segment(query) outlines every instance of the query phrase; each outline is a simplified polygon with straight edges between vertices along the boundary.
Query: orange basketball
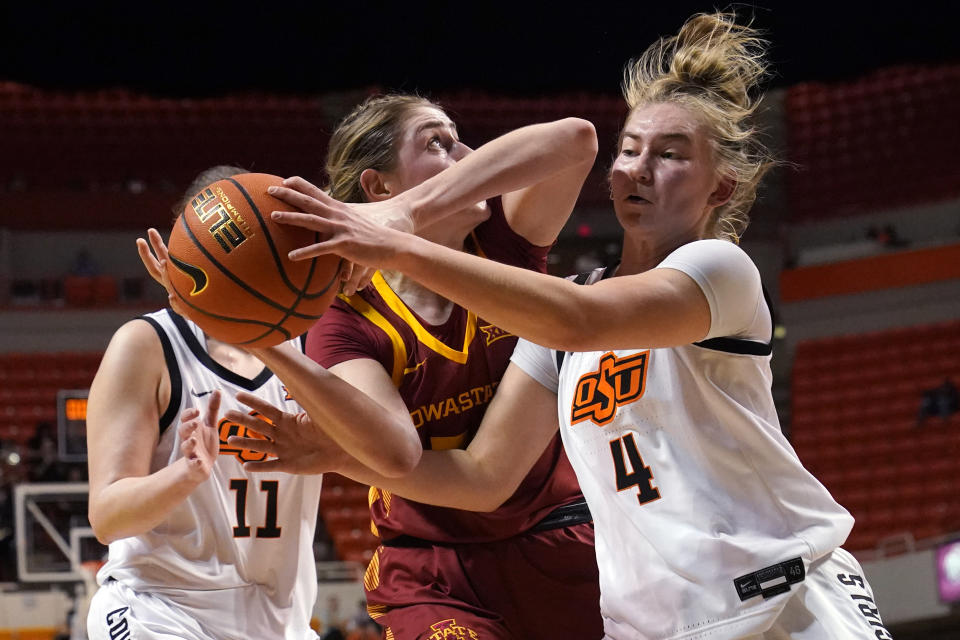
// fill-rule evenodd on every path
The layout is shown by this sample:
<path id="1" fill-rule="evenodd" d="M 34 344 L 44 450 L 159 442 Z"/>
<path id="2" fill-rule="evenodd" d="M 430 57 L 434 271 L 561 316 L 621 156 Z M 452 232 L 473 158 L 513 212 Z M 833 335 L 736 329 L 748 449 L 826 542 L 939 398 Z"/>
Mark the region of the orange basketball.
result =
<path id="1" fill-rule="evenodd" d="M 329 306 L 338 290 L 339 257 L 329 255 L 295 263 L 287 257 L 288 251 L 320 241 L 315 231 L 273 222 L 269 214 L 275 210 L 289 210 L 290 206 L 266 193 L 268 186 L 279 185 L 282 179 L 272 175 L 251 173 L 236 175 L 205 187 L 189 202 L 175 223 L 168 245 L 170 259 L 167 264 L 169 278 L 189 317 L 210 336 L 227 343 L 255 347 L 272 346 L 303 334 Z"/>

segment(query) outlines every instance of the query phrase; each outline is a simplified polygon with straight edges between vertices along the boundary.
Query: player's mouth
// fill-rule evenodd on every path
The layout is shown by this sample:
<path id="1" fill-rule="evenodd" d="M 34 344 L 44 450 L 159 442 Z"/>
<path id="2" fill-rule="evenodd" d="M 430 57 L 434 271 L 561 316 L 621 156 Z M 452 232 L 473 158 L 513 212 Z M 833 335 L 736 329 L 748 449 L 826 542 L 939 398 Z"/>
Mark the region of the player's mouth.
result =
<path id="1" fill-rule="evenodd" d="M 645 198 L 641 196 L 637 195 L 629 195 L 626 199 L 630 202 L 641 204 L 650 204 L 651 202 Z"/>

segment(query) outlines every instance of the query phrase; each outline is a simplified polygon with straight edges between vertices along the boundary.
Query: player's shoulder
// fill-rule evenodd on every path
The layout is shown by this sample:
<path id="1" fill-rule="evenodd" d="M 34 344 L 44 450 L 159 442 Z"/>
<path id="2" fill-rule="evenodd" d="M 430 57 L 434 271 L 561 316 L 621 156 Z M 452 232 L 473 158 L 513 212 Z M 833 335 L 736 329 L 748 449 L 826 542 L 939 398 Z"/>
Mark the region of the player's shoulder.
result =
<path id="1" fill-rule="evenodd" d="M 112 338 L 111 344 L 116 343 L 120 345 L 133 346 L 144 348 L 148 348 L 153 346 L 160 347 L 160 338 L 157 332 L 157 326 L 156 321 L 151 322 L 146 315 L 130 320 L 126 322 L 117 329 Z"/>
<path id="2" fill-rule="evenodd" d="M 702 239 L 682 245 L 670 253 L 657 267 L 678 269 L 697 279 L 696 274 L 701 274 L 709 278 L 735 279 L 744 282 L 755 281 L 759 283 L 760 277 L 759 270 L 748 254 L 739 246 L 729 241 L 717 239 Z"/>
<path id="3" fill-rule="evenodd" d="M 712 238 L 706 238 L 683 244 L 669 254 L 665 261 L 678 257 L 690 260 L 724 260 L 747 261 L 752 264 L 752 260 L 740 246 L 730 241 Z"/>
<path id="4" fill-rule="evenodd" d="M 100 364 L 100 371 L 109 371 L 116 376 L 143 376 L 159 370 L 165 361 L 162 341 L 154 328 L 147 320 L 137 318 L 128 321 L 119 327 L 110 340 Z"/>

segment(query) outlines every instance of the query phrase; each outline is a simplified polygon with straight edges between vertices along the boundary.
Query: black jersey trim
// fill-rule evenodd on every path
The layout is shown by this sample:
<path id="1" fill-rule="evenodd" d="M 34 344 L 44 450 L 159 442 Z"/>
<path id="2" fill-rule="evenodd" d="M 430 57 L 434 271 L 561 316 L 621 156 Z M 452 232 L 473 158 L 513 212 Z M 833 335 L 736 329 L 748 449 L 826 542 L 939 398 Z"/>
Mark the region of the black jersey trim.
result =
<path id="1" fill-rule="evenodd" d="M 579 501 L 558 507 L 553 510 L 539 522 L 532 527 L 531 531 L 537 532 L 563 528 L 593 521 L 591 513 L 585 500 L 579 500 Z"/>
<path id="2" fill-rule="evenodd" d="M 177 359 L 168 335 L 161 325 L 153 318 L 141 315 L 140 319 L 144 320 L 152 326 L 160 339 L 166 364 L 170 378 L 171 388 L 168 406 L 159 420 L 159 434 L 162 435 L 170 425 L 175 417 L 179 413 L 182 402 L 182 379 Z"/>
<path id="3" fill-rule="evenodd" d="M 693 343 L 695 346 L 723 352 L 744 355 L 767 356 L 772 354 L 773 331 L 776 325 L 776 316 L 770 296 L 765 286 L 762 286 L 762 291 L 771 319 L 771 334 L 770 341 L 766 343 L 750 340 L 728 337 L 720 337 Z"/>
<path id="4" fill-rule="evenodd" d="M 614 274 L 619 266 L 620 262 L 618 261 L 606 267 L 605 267 L 600 280 L 606 279 Z M 574 284 L 584 285 L 593 271 L 579 272 L 573 279 Z M 567 351 L 555 351 L 558 378 L 560 373 Z"/>
<path id="5" fill-rule="evenodd" d="M 736 338 L 720 337 L 693 343 L 693 346 L 734 354 L 764 356 L 772 354 L 772 344 Z"/>
<path id="6" fill-rule="evenodd" d="M 246 378 L 226 368 L 214 360 L 200 343 L 186 322 L 183 317 L 168 309 L 167 313 L 179 331 L 187 346 L 197 359 L 201 363 L 215 374 L 224 380 L 249 391 L 256 391 L 273 376 L 273 372 L 266 367 L 253 379 Z"/>

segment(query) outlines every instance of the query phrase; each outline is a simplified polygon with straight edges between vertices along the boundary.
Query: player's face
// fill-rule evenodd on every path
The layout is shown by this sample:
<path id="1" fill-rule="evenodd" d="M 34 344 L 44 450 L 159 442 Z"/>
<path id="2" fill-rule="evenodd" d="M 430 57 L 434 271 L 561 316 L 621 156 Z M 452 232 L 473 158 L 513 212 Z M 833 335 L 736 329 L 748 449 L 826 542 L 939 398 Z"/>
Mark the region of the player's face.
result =
<path id="1" fill-rule="evenodd" d="M 431 106 L 421 106 L 413 109 L 405 124 L 398 146 L 396 167 L 391 171 L 386 173 L 386 177 L 392 187 L 391 191 L 392 195 L 405 191 L 421 183 L 452 165 L 467 155 L 472 150 L 459 141 L 455 124 L 450 119 L 442 110 Z"/>
<path id="2" fill-rule="evenodd" d="M 422 106 L 414 109 L 407 119 L 399 142 L 396 165 L 393 170 L 383 174 L 385 186 L 389 189 L 391 197 L 418 185 L 453 165 L 473 150 L 460 142 L 455 125 L 441 109 L 430 106 Z M 421 236 L 449 246 L 457 246 L 468 233 L 491 215 L 485 201 L 481 202 L 456 215 L 445 218 L 442 223 L 418 232 Z"/>
<path id="3" fill-rule="evenodd" d="M 686 107 L 673 103 L 661 103 L 638 108 L 627 119 L 610 176 L 611 195 L 617 217 L 627 234 L 636 234 L 653 243 L 679 245 L 703 237 L 707 220 L 712 209 L 725 201 L 723 194 L 729 189 L 719 178 L 713 149 L 705 127 Z"/>

